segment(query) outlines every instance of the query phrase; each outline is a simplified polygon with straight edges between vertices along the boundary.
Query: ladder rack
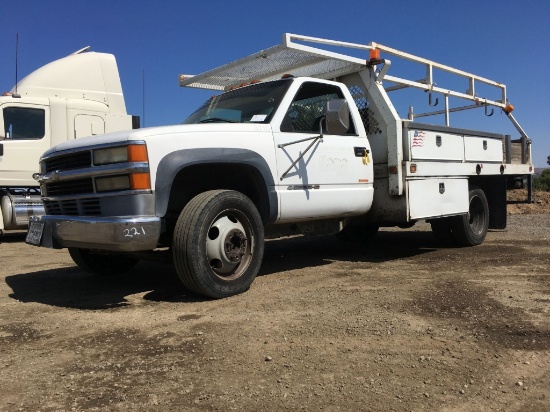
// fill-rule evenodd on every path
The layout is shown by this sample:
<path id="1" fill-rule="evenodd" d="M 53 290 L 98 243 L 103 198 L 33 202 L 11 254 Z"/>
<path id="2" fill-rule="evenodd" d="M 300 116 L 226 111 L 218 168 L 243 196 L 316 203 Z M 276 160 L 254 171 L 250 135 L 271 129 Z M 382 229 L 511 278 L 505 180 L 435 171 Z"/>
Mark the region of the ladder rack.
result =
<path id="1" fill-rule="evenodd" d="M 506 108 L 506 86 L 501 83 L 404 52 L 373 42 L 366 45 L 317 38 L 286 33 L 282 36 L 284 41 L 280 44 L 198 75 L 180 75 L 180 86 L 185 87 L 203 88 L 213 90 L 221 90 L 253 80 L 267 81 L 279 78 L 282 74 L 291 73 L 296 76 L 305 76 L 328 79 L 365 70 L 368 60 L 364 57 L 356 57 L 306 45 L 301 43 L 313 43 L 328 46 L 361 50 L 365 51 L 378 50 L 392 56 L 405 59 L 425 66 L 426 78 L 419 80 L 414 80 L 388 75 L 379 75 L 378 81 L 384 80 L 395 84 L 385 88 L 387 92 L 412 87 L 427 91 L 474 101 L 479 104 L 496 106 L 502 108 Z M 434 68 L 468 79 L 469 87 L 466 93 L 438 87 L 434 80 L 433 72 Z M 501 100 L 493 100 L 477 96 L 475 89 L 477 83 L 481 83 L 497 88 L 501 95 Z M 381 60 L 387 65 L 392 64 L 387 60 Z"/>
<path id="2" fill-rule="evenodd" d="M 374 50 L 424 66 L 426 75 L 425 79 L 413 80 L 387 74 L 391 64 L 391 60 L 385 59 L 376 61 L 377 82 L 386 82 L 391 83 L 383 89 L 388 92 L 411 87 L 429 92 L 430 103 L 434 92 L 443 95 L 445 102 L 445 109 L 414 115 L 411 108 L 409 112 L 409 120 L 432 115 L 445 114 L 446 124 L 449 125 L 449 113 L 459 111 L 484 107 L 488 116 L 487 107 L 492 106 L 501 108 L 524 138 L 529 138 L 511 114 L 513 107 L 507 103 L 506 88 L 504 84 L 426 59 L 373 42 L 366 45 L 285 33 L 281 44 L 266 49 L 235 61 L 197 75 L 179 75 L 179 86 L 223 91 L 232 87 L 255 80 L 265 81 L 277 79 L 286 74 L 327 79 L 334 79 L 342 76 L 367 70 L 367 65 L 374 63 L 364 57 L 356 57 L 350 54 L 338 53 L 327 49 L 334 48 L 367 52 Z M 434 80 L 434 68 L 468 80 L 469 89 L 465 92 L 438 87 Z M 478 96 L 475 89 L 479 83 L 495 89 L 501 95 L 500 99 L 496 100 Z M 473 102 L 473 104 L 453 108 L 449 107 L 449 97 L 459 98 Z M 326 46 L 325 48 L 315 47 L 310 44 Z"/>

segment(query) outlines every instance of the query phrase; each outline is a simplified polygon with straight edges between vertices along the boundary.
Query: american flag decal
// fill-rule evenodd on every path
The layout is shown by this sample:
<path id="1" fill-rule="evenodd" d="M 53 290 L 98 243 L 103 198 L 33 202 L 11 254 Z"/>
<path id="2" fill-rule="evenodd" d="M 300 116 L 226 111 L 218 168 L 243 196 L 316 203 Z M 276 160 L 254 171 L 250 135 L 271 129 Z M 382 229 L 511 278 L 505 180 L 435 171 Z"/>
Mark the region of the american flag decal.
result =
<path id="1" fill-rule="evenodd" d="M 422 131 L 414 131 L 414 135 L 412 141 L 412 147 L 423 147 L 424 145 L 424 132 Z"/>

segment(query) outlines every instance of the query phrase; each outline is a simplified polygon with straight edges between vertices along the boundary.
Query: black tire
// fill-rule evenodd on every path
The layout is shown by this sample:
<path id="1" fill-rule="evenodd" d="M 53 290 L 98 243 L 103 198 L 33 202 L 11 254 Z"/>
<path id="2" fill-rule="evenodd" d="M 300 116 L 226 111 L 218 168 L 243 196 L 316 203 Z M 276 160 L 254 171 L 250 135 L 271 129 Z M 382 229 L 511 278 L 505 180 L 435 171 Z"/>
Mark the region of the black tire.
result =
<path id="1" fill-rule="evenodd" d="M 239 192 L 226 190 L 215 190 L 202 193 L 193 198 L 183 209 L 176 223 L 173 238 L 172 252 L 175 268 L 182 283 L 192 292 L 213 298 L 222 298 L 242 293 L 248 289 L 258 273 L 262 261 L 264 249 L 264 236 L 262 220 L 255 206 L 249 198 Z"/>
<path id="2" fill-rule="evenodd" d="M 489 223 L 489 209 L 487 200 L 483 190 L 476 187 L 471 187 L 469 193 L 469 211 L 467 214 L 453 217 L 451 223 L 453 236 L 456 242 L 462 246 L 475 246 L 481 244 L 484 240 L 487 234 Z"/>
<path id="3" fill-rule="evenodd" d="M 379 226 L 375 225 L 347 225 L 337 235 L 339 239 L 346 242 L 365 243 L 371 242 L 375 237 L 379 230 Z"/>
<path id="4" fill-rule="evenodd" d="M 452 233 L 452 217 L 445 217 L 441 218 L 430 220 L 431 229 L 434 236 L 437 241 L 442 244 L 455 244 L 455 239 Z"/>
<path id="5" fill-rule="evenodd" d="M 87 272 L 97 275 L 110 275 L 123 274 L 128 272 L 134 268 L 139 263 L 139 259 L 132 258 L 121 254 L 107 254 L 91 253 L 88 249 L 74 248 L 69 248 L 68 250 L 71 257 L 78 267 Z"/>

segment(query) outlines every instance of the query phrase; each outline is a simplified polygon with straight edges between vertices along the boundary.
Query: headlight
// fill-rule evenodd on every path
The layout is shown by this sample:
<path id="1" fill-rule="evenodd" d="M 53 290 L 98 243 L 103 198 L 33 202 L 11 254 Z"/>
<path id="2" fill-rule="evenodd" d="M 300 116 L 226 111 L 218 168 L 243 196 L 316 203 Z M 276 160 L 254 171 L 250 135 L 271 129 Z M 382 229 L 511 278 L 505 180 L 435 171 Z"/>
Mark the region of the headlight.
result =
<path id="1" fill-rule="evenodd" d="M 98 149 L 93 151 L 93 157 L 94 165 L 102 165 L 115 163 L 128 162 L 128 153 L 127 146 L 120 146 L 118 147 L 111 147 L 102 149 Z"/>
<path id="2" fill-rule="evenodd" d="M 98 177 L 95 179 L 96 189 L 97 192 L 102 192 L 122 190 L 150 190 L 151 187 L 150 182 L 150 177 L 149 173 L 134 173 L 127 175 L 121 175 L 105 177 Z"/>
<path id="3" fill-rule="evenodd" d="M 93 161 L 96 166 L 100 165 L 129 162 L 148 162 L 147 150 L 145 144 L 131 144 L 126 146 L 109 147 L 95 150 L 93 152 Z"/>
<path id="4" fill-rule="evenodd" d="M 119 176 L 115 176 L 99 178 L 95 178 L 96 188 L 96 192 L 102 192 L 118 190 L 126 190 L 130 189 L 130 179 L 128 175 L 123 175 Z"/>

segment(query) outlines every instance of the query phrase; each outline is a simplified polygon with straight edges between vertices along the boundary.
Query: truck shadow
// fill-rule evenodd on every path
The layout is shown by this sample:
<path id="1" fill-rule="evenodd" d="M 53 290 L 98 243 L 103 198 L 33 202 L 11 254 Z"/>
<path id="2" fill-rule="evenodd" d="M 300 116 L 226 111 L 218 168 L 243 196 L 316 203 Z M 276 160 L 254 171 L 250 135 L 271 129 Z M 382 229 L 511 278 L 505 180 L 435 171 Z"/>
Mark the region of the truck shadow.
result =
<path id="1" fill-rule="evenodd" d="M 39 271 L 7 276 L 5 280 L 13 292 L 8 296 L 22 302 L 36 302 L 48 305 L 87 310 L 100 310 L 118 308 L 150 302 L 177 302 L 184 303 L 203 301 L 207 299 L 189 292 L 182 286 L 172 265 L 166 262 L 142 261 L 132 272 L 114 276 L 96 276 L 88 274 L 76 267 L 72 267 Z M 317 267 L 330 264 L 333 260 L 374 263 L 410 257 L 433 251 L 436 245 L 430 232 L 410 231 L 406 232 L 381 232 L 372 243 L 360 244 L 343 242 L 334 237 L 309 238 L 299 237 L 266 242 L 263 265 L 258 276 L 267 276 L 276 274 L 282 271 L 297 270 L 308 267 Z"/>
<path id="2" fill-rule="evenodd" d="M 180 285 L 174 270 L 170 264 L 158 262 L 141 262 L 133 271 L 124 274 L 111 276 L 98 276 L 86 273 L 75 266 L 66 268 L 46 270 L 20 274 L 5 277 L 6 284 L 14 291 L 8 296 L 22 302 L 36 302 L 48 305 L 80 309 L 95 310 L 119 308 L 133 304 L 137 300 L 143 300 L 139 297 L 135 299 L 131 295 L 147 293 L 150 300 L 185 302 L 193 302 L 201 299 L 188 292 Z"/>
<path id="3" fill-rule="evenodd" d="M 266 242 L 263 265 L 258 276 L 268 275 L 277 272 L 329 264 L 333 261 L 347 261 L 371 263 L 377 263 L 420 255 L 442 247 L 436 243 L 431 232 L 423 231 L 381 231 L 369 241 L 364 243 L 344 242 L 335 236 L 319 237 L 299 237 Z"/>
<path id="4" fill-rule="evenodd" d="M 27 231 L 13 231 L 15 232 L 10 232 L 2 234 L 0 234 L 0 244 L 3 243 L 23 243 L 25 240 Z"/>

